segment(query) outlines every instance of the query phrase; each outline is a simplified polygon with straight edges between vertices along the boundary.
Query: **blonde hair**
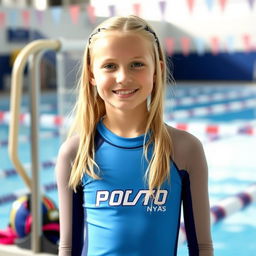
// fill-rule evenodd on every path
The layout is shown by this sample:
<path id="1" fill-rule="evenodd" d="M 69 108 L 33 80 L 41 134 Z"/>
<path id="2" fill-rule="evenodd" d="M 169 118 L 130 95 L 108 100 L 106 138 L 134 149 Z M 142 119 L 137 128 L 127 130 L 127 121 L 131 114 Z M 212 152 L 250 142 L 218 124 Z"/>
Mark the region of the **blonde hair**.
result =
<path id="1" fill-rule="evenodd" d="M 92 33 L 89 39 L 84 53 L 82 71 L 79 83 L 79 93 L 77 102 L 75 108 L 75 119 L 70 131 L 69 136 L 75 133 L 79 134 L 79 145 L 77 153 L 73 163 L 70 177 L 69 184 L 75 191 L 85 173 L 95 179 L 100 179 L 96 162 L 94 161 L 95 151 L 94 139 L 97 124 L 105 114 L 105 107 L 104 102 L 97 93 L 95 95 L 94 87 L 90 83 L 90 49 L 92 49 L 94 42 L 101 33 L 105 33 L 109 31 L 115 31 L 134 32 L 138 33 L 146 39 L 152 42 L 155 61 L 155 70 L 156 80 L 150 98 L 148 119 L 146 125 L 145 134 L 150 134 L 150 139 L 144 144 L 144 154 L 147 160 L 148 147 L 152 142 L 154 147 L 151 159 L 149 160 L 148 169 L 145 175 L 149 189 L 153 195 L 154 189 L 159 189 L 163 182 L 169 178 L 170 162 L 172 151 L 171 137 L 163 120 L 163 108 L 166 83 L 167 83 L 167 72 L 165 56 L 159 41 L 155 33 L 149 24 L 144 20 L 136 16 L 131 15 L 126 17 L 113 17 L 100 24 Z M 163 69 L 161 66 L 161 61 L 163 64 Z"/>

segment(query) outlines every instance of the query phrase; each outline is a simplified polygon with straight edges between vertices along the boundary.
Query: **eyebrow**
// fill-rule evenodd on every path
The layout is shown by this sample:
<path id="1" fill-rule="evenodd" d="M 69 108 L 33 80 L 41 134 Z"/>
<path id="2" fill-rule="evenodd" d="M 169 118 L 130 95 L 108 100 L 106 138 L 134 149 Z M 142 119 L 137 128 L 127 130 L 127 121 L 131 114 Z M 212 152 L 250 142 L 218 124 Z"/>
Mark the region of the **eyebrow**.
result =
<path id="1" fill-rule="evenodd" d="M 132 57 L 131 60 L 140 59 L 145 59 L 145 57 L 141 56 L 134 56 L 136 57 Z M 114 58 L 104 58 L 103 61 L 116 61 L 116 59 Z"/>

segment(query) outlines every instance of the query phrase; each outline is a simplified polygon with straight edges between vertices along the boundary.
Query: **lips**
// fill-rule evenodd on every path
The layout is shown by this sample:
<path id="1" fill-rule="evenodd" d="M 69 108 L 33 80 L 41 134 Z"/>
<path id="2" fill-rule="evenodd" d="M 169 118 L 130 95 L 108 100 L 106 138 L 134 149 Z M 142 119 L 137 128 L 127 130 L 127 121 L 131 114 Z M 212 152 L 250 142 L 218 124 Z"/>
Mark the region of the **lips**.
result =
<path id="1" fill-rule="evenodd" d="M 119 90 L 112 90 L 115 94 L 122 95 L 128 95 L 133 94 L 139 90 L 140 89 L 132 89 L 128 90 L 123 89 Z"/>

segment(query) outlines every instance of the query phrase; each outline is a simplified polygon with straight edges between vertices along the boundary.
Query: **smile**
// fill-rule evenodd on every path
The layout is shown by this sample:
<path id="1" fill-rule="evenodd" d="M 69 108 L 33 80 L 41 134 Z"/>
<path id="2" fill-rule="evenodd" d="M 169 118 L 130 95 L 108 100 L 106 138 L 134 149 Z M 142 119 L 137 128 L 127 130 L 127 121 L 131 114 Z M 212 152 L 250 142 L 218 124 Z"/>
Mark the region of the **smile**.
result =
<path id="1" fill-rule="evenodd" d="M 131 90 L 113 90 L 114 93 L 120 95 L 126 95 L 133 94 L 139 90 L 140 89 L 135 89 Z"/>

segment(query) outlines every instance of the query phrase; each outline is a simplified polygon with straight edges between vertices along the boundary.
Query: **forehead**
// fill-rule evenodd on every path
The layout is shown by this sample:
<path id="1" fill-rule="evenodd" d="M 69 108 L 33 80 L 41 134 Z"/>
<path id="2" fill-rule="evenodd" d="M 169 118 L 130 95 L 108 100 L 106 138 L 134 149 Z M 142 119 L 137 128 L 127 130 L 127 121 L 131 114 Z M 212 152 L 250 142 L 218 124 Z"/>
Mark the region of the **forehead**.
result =
<path id="1" fill-rule="evenodd" d="M 99 33 L 92 46 L 90 51 L 91 51 L 92 58 L 108 58 L 129 57 L 131 58 L 136 57 L 140 57 L 153 56 L 153 47 L 150 41 L 139 34 L 135 32 L 129 32 L 109 31 L 105 31 Z"/>

